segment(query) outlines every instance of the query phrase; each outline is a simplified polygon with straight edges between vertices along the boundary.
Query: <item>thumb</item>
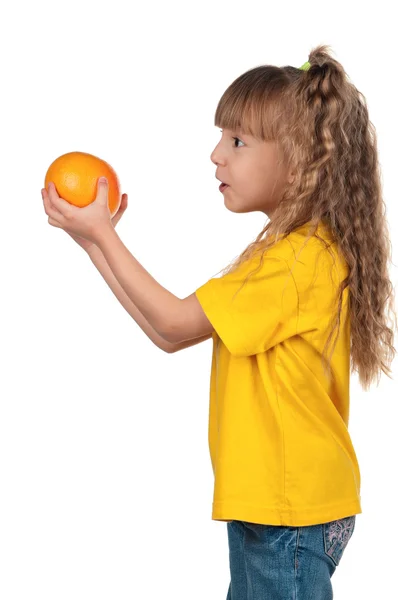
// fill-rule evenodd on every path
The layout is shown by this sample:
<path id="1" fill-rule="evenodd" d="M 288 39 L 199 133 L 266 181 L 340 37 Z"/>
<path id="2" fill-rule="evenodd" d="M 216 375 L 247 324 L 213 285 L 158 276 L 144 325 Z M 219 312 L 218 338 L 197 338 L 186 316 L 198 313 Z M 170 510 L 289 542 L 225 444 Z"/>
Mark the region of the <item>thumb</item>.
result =
<path id="1" fill-rule="evenodd" d="M 101 204 L 107 204 L 108 200 L 108 182 L 106 178 L 101 176 L 98 180 L 97 193 L 97 201 Z"/>

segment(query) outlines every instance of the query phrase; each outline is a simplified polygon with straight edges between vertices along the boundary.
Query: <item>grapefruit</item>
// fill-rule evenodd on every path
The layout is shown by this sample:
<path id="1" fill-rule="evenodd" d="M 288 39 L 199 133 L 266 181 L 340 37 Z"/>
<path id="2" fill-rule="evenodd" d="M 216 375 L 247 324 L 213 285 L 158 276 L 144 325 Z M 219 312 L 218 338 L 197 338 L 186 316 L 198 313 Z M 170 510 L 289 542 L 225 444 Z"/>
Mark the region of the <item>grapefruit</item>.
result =
<path id="1" fill-rule="evenodd" d="M 49 167 L 45 176 L 45 187 L 48 192 L 48 182 L 51 181 L 54 183 L 59 196 L 71 204 L 80 207 L 87 206 L 95 200 L 97 193 L 98 179 L 102 176 L 106 177 L 108 181 L 108 205 L 111 218 L 116 214 L 121 202 L 120 183 L 117 175 L 114 169 L 104 160 L 94 155 L 83 152 L 74 151 L 62 155 L 55 159 Z"/>

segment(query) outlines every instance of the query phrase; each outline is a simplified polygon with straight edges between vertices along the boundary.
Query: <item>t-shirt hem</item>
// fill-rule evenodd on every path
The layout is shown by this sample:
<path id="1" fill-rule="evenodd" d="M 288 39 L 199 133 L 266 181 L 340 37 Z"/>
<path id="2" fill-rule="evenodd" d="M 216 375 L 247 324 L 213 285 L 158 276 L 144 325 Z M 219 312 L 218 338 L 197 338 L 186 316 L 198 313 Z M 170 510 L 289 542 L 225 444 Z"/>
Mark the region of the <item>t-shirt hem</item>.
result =
<path id="1" fill-rule="evenodd" d="M 225 521 L 240 520 L 255 523 L 272 525 L 295 526 L 310 526 L 337 520 L 349 516 L 362 513 L 360 500 L 356 499 L 339 504 L 329 505 L 318 507 L 301 508 L 296 510 L 291 508 L 272 508 L 260 506 L 228 502 L 214 502 L 212 506 L 212 520 Z"/>

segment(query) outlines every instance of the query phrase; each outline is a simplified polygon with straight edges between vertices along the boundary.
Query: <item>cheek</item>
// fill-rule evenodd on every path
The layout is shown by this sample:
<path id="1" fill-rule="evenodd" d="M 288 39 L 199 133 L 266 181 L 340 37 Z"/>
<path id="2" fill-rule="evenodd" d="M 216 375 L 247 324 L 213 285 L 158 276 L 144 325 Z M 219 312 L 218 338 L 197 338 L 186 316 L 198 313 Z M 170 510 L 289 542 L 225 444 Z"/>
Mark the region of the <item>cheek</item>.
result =
<path id="1" fill-rule="evenodd" d="M 273 164 L 267 166 L 262 172 L 261 179 L 262 186 L 269 191 L 272 192 L 273 189 L 278 187 L 281 176 L 280 168 L 277 164 L 271 163 Z"/>

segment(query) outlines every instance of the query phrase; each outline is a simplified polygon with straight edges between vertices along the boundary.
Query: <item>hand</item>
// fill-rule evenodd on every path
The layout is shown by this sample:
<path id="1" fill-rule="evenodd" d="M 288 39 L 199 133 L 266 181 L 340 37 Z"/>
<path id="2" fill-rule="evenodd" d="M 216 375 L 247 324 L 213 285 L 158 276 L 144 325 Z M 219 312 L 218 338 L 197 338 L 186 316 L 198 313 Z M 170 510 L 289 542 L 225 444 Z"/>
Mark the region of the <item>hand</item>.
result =
<path id="1" fill-rule="evenodd" d="M 128 194 L 122 194 L 121 203 L 119 208 L 117 212 L 111 220 L 113 227 L 117 225 L 128 206 Z M 69 232 L 67 232 L 74 241 L 79 245 L 87 252 L 95 246 L 95 244 L 89 240 L 85 238 Z M 52 204 L 49 196 L 47 191 L 44 187 L 42 190 L 42 195 L 45 211 L 48 216 L 48 208 L 52 208 L 55 212 L 56 210 Z"/>
<path id="2" fill-rule="evenodd" d="M 45 189 L 42 190 L 42 196 L 44 201 L 46 192 L 50 200 L 45 207 L 45 212 L 49 216 L 48 223 L 56 227 L 63 229 L 71 235 L 75 235 L 83 238 L 94 244 L 98 243 L 109 228 L 113 226 L 110 216 L 108 204 L 108 183 L 103 183 L 100 178 L 98 182 L 97 195 L 95 201 L 84 207 L 76 207 L 60 197 L 57 192 L 54 183 L 49 181 L 47 193 Z"/>

